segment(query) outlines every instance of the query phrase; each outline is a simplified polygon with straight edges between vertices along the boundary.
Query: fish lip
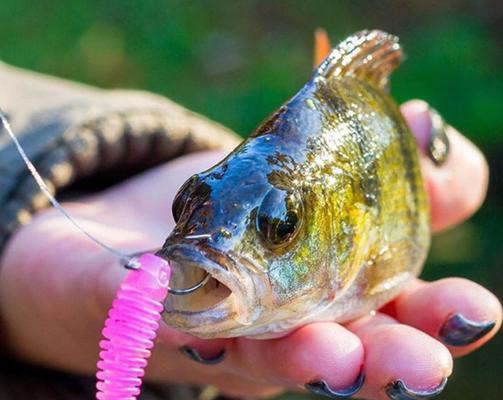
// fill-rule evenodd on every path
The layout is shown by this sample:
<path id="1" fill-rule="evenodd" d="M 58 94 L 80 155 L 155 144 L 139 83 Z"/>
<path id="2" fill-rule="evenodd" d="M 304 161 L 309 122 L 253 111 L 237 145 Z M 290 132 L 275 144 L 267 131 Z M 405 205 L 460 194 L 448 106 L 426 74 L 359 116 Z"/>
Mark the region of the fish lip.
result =
<path id="1" fill-rule="evenodd" d="M 227 330 L 231 319 L 238 320 L 240 325 L 247 325 L 253 323 L 250 319 L 252 307 L 251 302 L 253 301 L 252 294 L 247 292 L 244 282 L 250 279 L 249 275 L 244 268 L 240 268 L 235 259 L 228 256 L 222 251 L 200 243 L 194 244 L 177 243 L 166 246 L 162 249 L 162 256 L 170 262 L 185 262 L 196 263 L 198 268 L 201 268 L 230 289 L 231 293 L 228 297 L 216 304 L 205 309 L 196 311 L 176 310 L 170 306 L 170 295 L 165 302 L 165 310 L 163 317 L 168 324 L 195 334 L 207 335 L 209 331 L 214 332 Z"/>

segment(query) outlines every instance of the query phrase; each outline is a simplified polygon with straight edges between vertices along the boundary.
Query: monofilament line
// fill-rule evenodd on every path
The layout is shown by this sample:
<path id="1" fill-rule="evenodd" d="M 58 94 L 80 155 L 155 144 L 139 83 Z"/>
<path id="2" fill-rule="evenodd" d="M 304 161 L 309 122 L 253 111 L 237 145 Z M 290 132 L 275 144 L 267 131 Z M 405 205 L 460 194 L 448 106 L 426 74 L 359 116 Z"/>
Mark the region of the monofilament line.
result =
<path id="1" fill-rule="evenodd" d="M 4 112 L 0 108 L 0 118 L 2 125 L 16 146 L 17 150 L 40 189 L 48 199 L 54 208 L 61 212 L 66 219 L 72 224 L 82 233 L 95 243 L 107 251 L 119 257 L 123 263 L 127 263 L 131 261 L 132 257 L 125 254 L 107 245 L 84 229 L 66 210 L 55 198 L 34 166 L 28 157 L 16 136 L 13 132 Z"/>

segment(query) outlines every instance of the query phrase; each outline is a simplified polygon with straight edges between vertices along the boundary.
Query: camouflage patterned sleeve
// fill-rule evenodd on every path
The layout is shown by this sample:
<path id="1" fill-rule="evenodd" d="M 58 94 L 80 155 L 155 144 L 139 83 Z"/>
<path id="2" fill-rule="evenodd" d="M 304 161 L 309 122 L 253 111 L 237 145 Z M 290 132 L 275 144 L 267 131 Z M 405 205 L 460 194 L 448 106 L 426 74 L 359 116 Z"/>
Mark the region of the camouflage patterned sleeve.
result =
<path id="1" fill-rule="evenodd" d="M 19 69 L 0 63 L 0 106 L 7 114 L 10 122 L 30 158 L 38 169 L 52 191 L 59 194 L 70 186 L 78 188 L 78 182 L 108 182 L 117 181 L 149 167 L 193 151 L 216 148 L 233 148 L 239 141 L 235 134 L 222 126 L 190 111 L 161 96 L 139 91 L 125 90 L 103 90 Z M 23 163 L 6 133 L 2 132 L 0 136 L 0 252 L 10 235 L 20 226 L 28 222 L 33 214 L 48 206 L 48 202 L 39 190 Z"/>

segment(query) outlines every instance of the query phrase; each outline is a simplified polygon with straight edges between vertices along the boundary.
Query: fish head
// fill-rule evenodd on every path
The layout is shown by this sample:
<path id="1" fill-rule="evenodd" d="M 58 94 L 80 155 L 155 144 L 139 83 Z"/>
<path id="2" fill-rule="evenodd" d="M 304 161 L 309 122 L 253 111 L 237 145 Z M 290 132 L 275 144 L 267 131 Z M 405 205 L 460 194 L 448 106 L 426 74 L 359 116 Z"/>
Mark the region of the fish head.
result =
<path id="1" fill-rule="evenodd" d="M 280 335 L 315 307 L 322 307 L 332 290 L 330 260 L 331 248 L 320 226 L 320 213 L 311 211 L 319 209 L 313 191 L 304 192 L 301 185 L 295 184 L 292 175 L 294 160 L 277 151 L 278 146 L 265 135 L 246 142 L 224 160 L 211 169 L 191 177 L 180 189 L 173 202 L 173 213 L 176 225 L 159 253 L 169 261 L 173 269 L 172 288 L 185 288 L 193 286 L 210 274 L 210 280 L 190 295 L 171 295 L 166 298 L 164 319 L 169 325 L 203 338 L 241 336 Z"/>

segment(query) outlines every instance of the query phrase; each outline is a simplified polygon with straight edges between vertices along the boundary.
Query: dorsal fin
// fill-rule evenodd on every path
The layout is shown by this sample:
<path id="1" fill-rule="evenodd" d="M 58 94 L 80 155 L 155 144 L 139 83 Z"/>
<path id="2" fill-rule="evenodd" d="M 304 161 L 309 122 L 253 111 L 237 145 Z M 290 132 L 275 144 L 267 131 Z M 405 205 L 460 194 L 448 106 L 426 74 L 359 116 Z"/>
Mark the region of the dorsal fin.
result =
<path id="1" fill-rule="evenodd" d="M 403 54 L 397 37 L 382 31 L 376 30 L 365 30 L 352 35 L 335 47 L 329 55 L 314 73 L 325 78 L 351 76 L 369 83 L 376 87 L 387 90 L 389 77 L 392 71 L 399 66 L 403 58 Z"/>

